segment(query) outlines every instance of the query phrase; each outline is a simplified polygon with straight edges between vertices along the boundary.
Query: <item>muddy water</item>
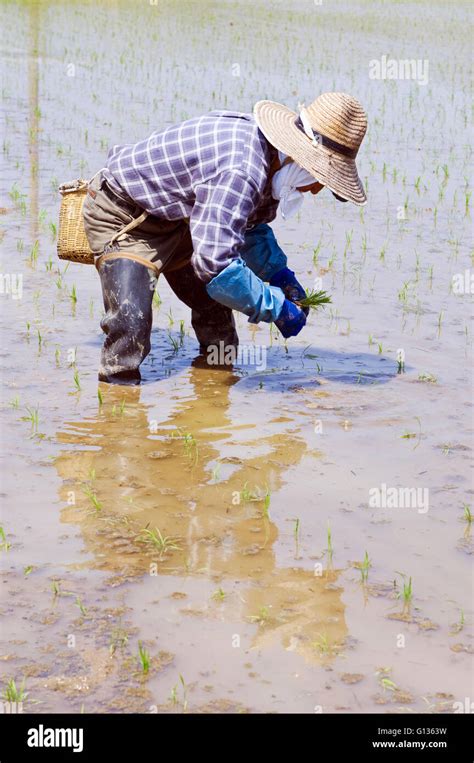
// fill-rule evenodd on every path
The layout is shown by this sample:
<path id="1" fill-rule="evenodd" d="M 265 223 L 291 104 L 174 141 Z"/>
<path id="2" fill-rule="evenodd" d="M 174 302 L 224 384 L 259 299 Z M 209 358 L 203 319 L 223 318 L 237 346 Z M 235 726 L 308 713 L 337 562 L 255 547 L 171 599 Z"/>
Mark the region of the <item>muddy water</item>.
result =
<path id="1" fill-rule="evenodd" d="M 465 505 L 472 507 L 471 294 L 451 284 L 473 265 L 468 256 L 471 219 L 466 138 L 468 47 L 464 10 L 435 4 L 295 4 L 205 3 L 25 3 L 3 3 L 2 180 L 2 273 L 23 278 L 21 299 L 2 291 L 2 528 L 2 691 L 12 677 L 29 692 L 23 706 L 27 711 L 250 712 L 453 711 L 453 703 L 472 696 L 471 525 L 463 520 Z M 140 389 L 98 388 L 96 374 L 100 344 L 101 293 L 93 269 L 55 261 L 57 183 L 92 174 L 102 165 L 108 145 L 137 139 L 156 127 L 218 106 L 246 110 L 260 97 L 276 98 L 293 106 L 331 88 L 349 90 L 360 98 L 369 113 L 370 130 L 359 161 L 371 201 L 362 213 L 323 194 L 306 202 L 299 219 L 273 226 L 300 279 L 310 287 L 318 277 L 334 302 L 286 346 L 263 325 L 253 330 L 238 316 L 240 342 L 266 347 L 264 368 L 241 364 L 228 371 L 200 366 L 187 311 L 160 282 L 154 316 L 153 347 Z M 370 80 L 368 63 L 389 51 L 392 58 L 429 60 L 429 83 Z M 370 496 L 381 487 L 418 489 L 414 507 L 374 506 Z M 139 643 L 150 653 L 151 669 L 144 675 L 138 656 Z M 412 578 L 412 600 L 404 605 L 402 588 Z M 366 553 L 370 562 L 366 581 L 359 569 Z M 397 351 L 404 350 L 405 368 L 397 364 Z"/>

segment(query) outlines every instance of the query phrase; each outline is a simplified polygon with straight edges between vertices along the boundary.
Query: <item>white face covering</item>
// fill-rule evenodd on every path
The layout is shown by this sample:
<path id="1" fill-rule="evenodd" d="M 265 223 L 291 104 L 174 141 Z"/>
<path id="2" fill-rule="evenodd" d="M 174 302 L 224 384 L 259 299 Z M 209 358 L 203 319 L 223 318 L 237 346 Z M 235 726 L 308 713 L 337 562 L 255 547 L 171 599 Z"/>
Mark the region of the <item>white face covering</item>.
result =
<path id="1" fill-rule="evenodd" d="M 304 198 L 303 193 L 295 189 L 313 184 L 317 181 L 312 175 L 293 161 L 291 161 L 275 173 L 272 180 L 272 194 L 273 198 L 280 201 L 279 207 L 282 217 L 286 219 L 296 214 L 303 202 Z M 280 164 L 287 158 L 283 152 L 279 151 Z"/>

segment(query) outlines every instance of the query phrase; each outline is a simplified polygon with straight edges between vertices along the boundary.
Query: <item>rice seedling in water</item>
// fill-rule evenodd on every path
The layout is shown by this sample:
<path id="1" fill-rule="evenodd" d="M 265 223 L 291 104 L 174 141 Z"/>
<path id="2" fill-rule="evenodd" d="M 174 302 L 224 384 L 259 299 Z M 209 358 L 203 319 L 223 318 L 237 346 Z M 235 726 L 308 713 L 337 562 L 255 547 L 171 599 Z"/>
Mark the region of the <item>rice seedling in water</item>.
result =
<path id="1" fill-rule="evenodd" d="M 103 399 L 103 395 L 101 389 L 99 388 L 97 392 L 98 401 L 99 403 L 99 407 L 101 407 L 102 406 L 104 401 Z"/>
<path id="2" fill-rule="evenodd" d="M 38 258 L 39 246 L 39 241 L 36 240 L 31 250 L 30 255 L 30 264 L 35 267 Z"/>
<path id="3" fill-rule="evenodd" d="M 146 526 L 137 536 L 137 540 L 151 546 L 159 551 L 161 558 L 167 551 L 174 550 L 180 550 L 181 547 L 176 543 L 177 539 L 169 536 L 163 536 L 161 532 L 158 528 L 151 530 Z"/>
<path id="4" fill-rule="evenodd" d="M 471 511 L 470 507 L 468 504 L 464 504 L 463 507 L 463 512 L 464 510 L 463 517 L 463 521 L 467 522 L 470 526 L 473 520 L 473 515 Z"/>
<path id="5" fill-rule="evenodd" d="M 332 538 L 331 531 L 329 523 L 328 522 L 327 531 L 327 547 L 326 552 L 328 559 L 329 566 L 330 565 L 332 565 L 333 553 Z"/>
<path id="6" fill-rule="evenodd" d="M 403 580 L 403 586 L 402 590 L 398 593 L 397 598 L 403 598 L 404 608 L 409 608 L 411 604 L 413 596 L 412 577 L 410 576 L 407 583 L 406 576 L 402 573 L 397 573 L 402 576 Z"/>
<path id="7" fill-rule="evenodd" d="M 359 568 L 361 575 L 362 583 L 366 583 L 368 579 L 369 569 L 372 566 L 369 559 L 367 550 L 365 553 L 364 560 L 360 564 Z"/>
<path id="8" fill-rule="evenodd" d="M 73 378 L 76 389 L 78 392 L 81 391 L 82 388 L 81 387 L 79 375 L 77 368 L 74 373 Z"/>
<path id="9" fill-rule="evenodd" d="M 296 300 L 296 304 L 301 307 L 306 307 L 312 309 L 317 309 L 331 303 L 331 297 L 324 291 L 306 290 L 306 297 L 300 300 Z"/>
<path id="10" fill-rule="evenodd" d="M 317 636 L 317 640 L 313 641 L 311 645 L 318 650 L 320 654 L 324 654 L 325 655 L 329 654 L 332 650 L 329 640 L 327 635 L 318 633 Z"/>
<path id="11" fill-rule="evenodd" d="M 75 604 L 79 607 L 80 610 L 82 615 L 84 616 L 87 614 L 87 610 L 85 606 L 83 605 L 82 601 L 78 595 L 75 600 Z"/>
<path id="12" fill-rule="evenodd" d="M 96 494 L 89 485 L 83 488 L 84 493 L 96 511 L 100 511 L 103 507 Z"/>
<path id="13" fill-rule="evenodd" d="M 220 586 L 212 595 L 211 598 L 217 601 L 223 601 L 227 595 Z"/>
<path id="14" fill-rule="evenodd" d="M 141 642 L 138 642 L 138 650 L 139 658 L 143 674 L 145 675 L 149 673 L 150 665 L 151 661 L 150 654 L 142 644 Z"/>
<path id="15" fill-rule="evenodd" d="M 14 679 L 9 679 L 5 688 L 2 694 L 3 697 L 6 702 L 17 703 L 24 702 L 28 696 L 28 692 L 25 692 L 25 688 L 26 680 L 24 679 L 19 687 L 16 686 Z"/>
<path id="16" fill-rule="evenodd" d="M 260 608 L 260 609 L 257 615 L 249 616 L 248 619 L 250 622 L 258 624 L 265 624 L 270 618 L 269 607 L 264 606 Z"/>
<path id="17" fill-rule="evenodd" d="M 24 567 L 23 573 L 24 571 L 24 576 L 27 577 L 32 572 L 34 568 L 32 565 L 27 565 L 29 566 Z"/>
<path id="18" fill-rule="evenodd" d="M 179 673 L 179 679 L 182 687 L 183 693 L 183 697 L 182 701 L 183 713 L 187 710 L 188 705 L 187 694 L 188 688 L 184 680 L 183 676 Z M 175 685 L 172 689 L 170 695 L 170 699 L 173 705 L 179 704 L 178 693 L 178 685 Z"/>
<path id="19" fill-rule="evenodd" d="M 0 528 L 0 550 L 7 551 L 11 548 L 11 544 L 7 541 L 6 535 L 3 527 L 1 525 Z"/>
<path id="20" fill-rule="evenodd" d="M 449 635 L 456 635 L 462 631 L 464 627 L 465 621 L 464 611 L 462 609 L 460 612 L 460 617 L 459 621 L 452 626 L 452 630 Z"/>
<path id="21" fill-rule="evenodd" d="M 169 332 L 168 336 L 168 340 L 172 347 L 174 353 L 178 352 L 180 345 L 179 341 L 172 337 L 172 336 Z"/>
<path id="22" fill-rule="evenodd" d="M 126 632 L 122 627 L 119 626 L 113 630 L 111 636 L 111 642 L 109 646 L 109 652 L 111 657 L 115 654 L 116 650 L 125 648 L 128 643 L 128 636 Z"/>
<path id="23" fill-rule="evenodd" d="M 26 407 L 27 414 L 20 419 L 24 421 L 29 421 L 31 424 L 31 436 L 37 433 L 38 429 L 39 421 L 39 416 L 38 407 L 34 408 Z"/>
<path id="24" fill-rule="evenodd" d="M 10 406 L 14 409 L 18 409 L 19 405 L 19 397 L 18 395 L 14 397 L 10 403 Z"/>

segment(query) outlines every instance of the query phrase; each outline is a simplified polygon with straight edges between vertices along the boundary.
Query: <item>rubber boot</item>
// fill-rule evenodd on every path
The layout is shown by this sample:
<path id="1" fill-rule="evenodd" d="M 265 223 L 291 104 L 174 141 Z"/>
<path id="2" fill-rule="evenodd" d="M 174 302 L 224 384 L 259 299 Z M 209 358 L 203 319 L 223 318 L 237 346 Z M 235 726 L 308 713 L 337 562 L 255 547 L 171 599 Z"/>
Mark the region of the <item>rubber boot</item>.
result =
<path id="1" fill-rule="evenodd" d="M 200 351 L 205 356 L 211 347 L 222 346 L 226 348 L 233 347 L 237 350 L 239 342 L 232 310 L 214 301 L 208 294 L 204 283 L 197 278 L 191 263 L 189 263 L 178 270 L 167 273 L 163 273 L 175 295 L 192 309 L 191 323 L 199 343 Z"/>
<path id="2" fill-rule="evenodd" d="M 150 271 L 141 264 L 125 258 L 115 258 L 102 262 L 99 273 L 102 287 L 104 306 L 106 313 L 101 322 L 101 327 L 106 336 L 102 350 L 99 372 L 99 380 L 110 383 L 131 385 L 140 383 L 141 378 L 139 367 L 150 351 L 150 338 L 152 323 L 152 303 L 154 288 L 154 283 L 150 276 Z"/>

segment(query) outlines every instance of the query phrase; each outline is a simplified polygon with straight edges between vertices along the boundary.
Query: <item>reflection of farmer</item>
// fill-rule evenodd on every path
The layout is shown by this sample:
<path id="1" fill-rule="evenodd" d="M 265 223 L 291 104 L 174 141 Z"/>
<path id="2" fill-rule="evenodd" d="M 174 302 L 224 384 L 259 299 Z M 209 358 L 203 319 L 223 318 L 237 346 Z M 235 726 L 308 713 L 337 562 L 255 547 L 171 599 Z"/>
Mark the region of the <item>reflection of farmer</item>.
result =
<path id="1" fill-rule="evenodd" d="M 102 380 L 120 383 L 136 383 L 140 380 L 139 366 L 150 350 L 153 290 L 150 286 L 150 272 L 162 272 L 176 295 L 192 309 L 192 323 L 203 353 L 214 344 L 236 345 L 238 340 L 231 310 L 243 312 L 251 323 L 274 322 L 285 337 L 296 336 L 306 323 L 306 311 L 299 308 L 294 302 L 305 295 L 267 223 L 274 219 L 279 205 L 284 218 L 296 213 L 305 192 L 317 193 L 326 185 L 338 199 L 361 205 L 367 200 L 354 161 L 366 129 L 366 116 L 358 101 L 343 93 L 325 93 L 298 114 L 275 102 L 259 101 L 253 115 L 220 110 L 169 127 L 136 144 L 112 147 L 104 170 L 92 181 L 84 206 L 84 222 L 90 246 L 101 259 L 96 261 L 101 279 L 106 314 L 101 324 L 106 336 L 99 375 Z M 117 237 L 119 231 L 144 214 L 149 214 L 144 221 Z"/>
<path id="2" fill-rule="evenodd" d="M 73 491 L 75 504 L 62 509 L 62 522 L 79 524 L 89 552 L 93 552 L 97 566 L 115 573 L 140 576 L 149 572 L 150 562 L 158 561 L 158 575 L 211 575 L 227 589 L 233 580 L 246 582 L 237 597 L 235 615 L 247 619 L 268 607 L 270 619 L 261 635 L 268 641 L 271 633 L 286 645 L 318 658 L 317 652 L 309 647 L 323 629 L 337 644 L 347 635 L 339 591 L 327 589 L 327 578 L 315 576 L 313 566 L 305 569 L 277 564 L 274 545 L 279 533 L 276 523 L 263 511 L 263 500 L 233 500 L 245 486 L 263 497 L 267 488 L 273 491 L 282 485 L 284 473 L 297 464 L 307 452 L 307 441 L 295 433 L 295 421 L 288 422 L 288 433 L 279 431 L 262 439 L 256 432 L 254 443 L 249 432 L 241 447 L 236 446 L 234 428 L 229 409 L 229 391 L 237 379 L 210 367 L 191 367 L 190 378 L 194 393 L 180 401 L 170 416 L 150 434 L 149 410 L 140 402 L 138 389 L 104 389 L 104 402 L 97 419 L 75 422 L 57 436 L 60 442 L 69 444 L 54 461 L 63 483 L 60 496 L 66 502 Z M 174 538 L 178 547 L 161 556 L 137 540 L 137 534 L 146 527 L 159 529 L 163 536 Z M 184 434 L 192 435 L 196 449 L 186 453 Z M 219 459 L 222 473 L 218 481 L 212 479 L 211 470 Z"/>

